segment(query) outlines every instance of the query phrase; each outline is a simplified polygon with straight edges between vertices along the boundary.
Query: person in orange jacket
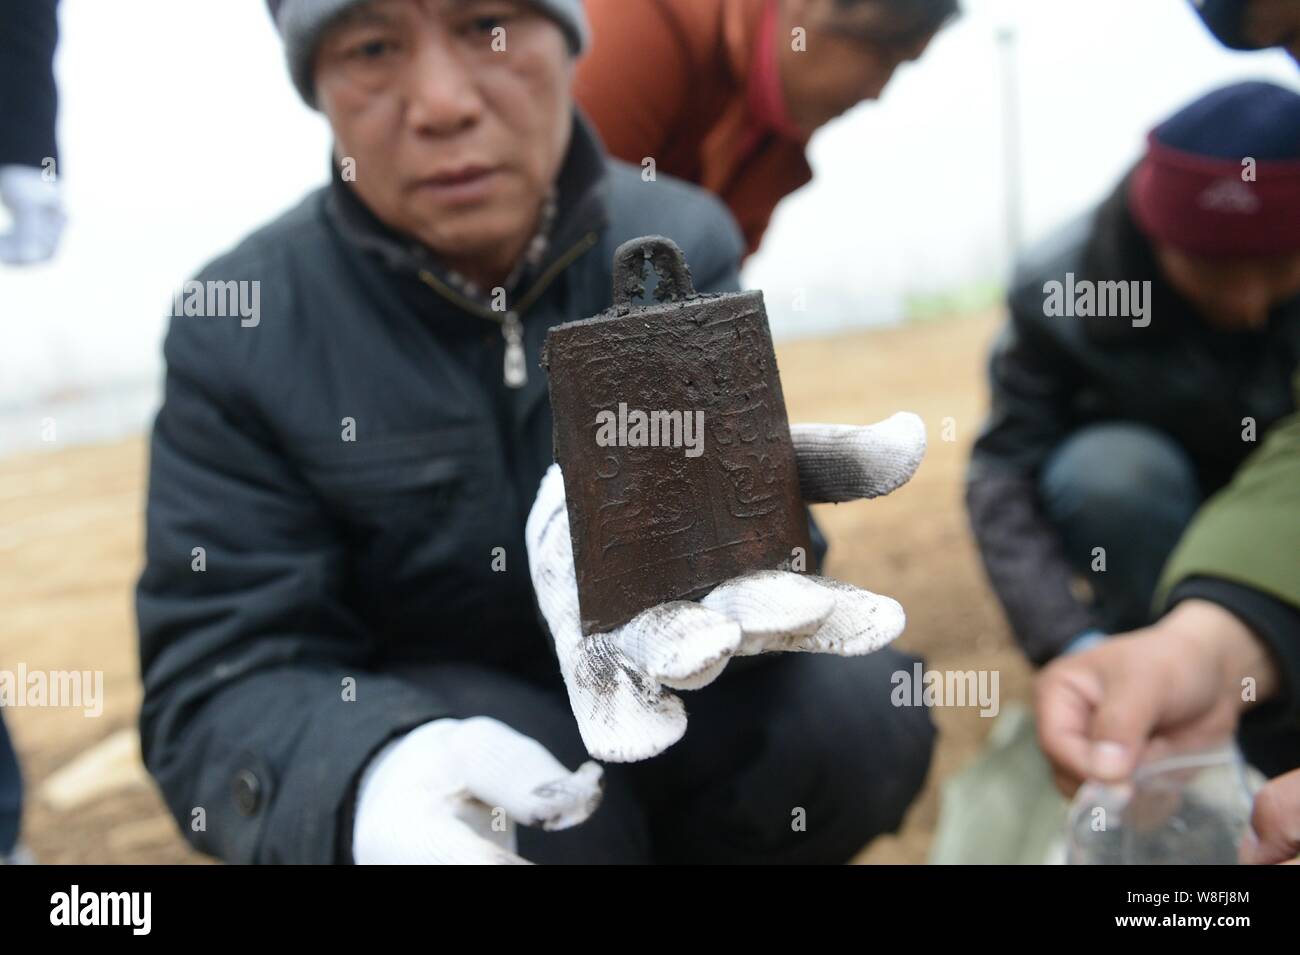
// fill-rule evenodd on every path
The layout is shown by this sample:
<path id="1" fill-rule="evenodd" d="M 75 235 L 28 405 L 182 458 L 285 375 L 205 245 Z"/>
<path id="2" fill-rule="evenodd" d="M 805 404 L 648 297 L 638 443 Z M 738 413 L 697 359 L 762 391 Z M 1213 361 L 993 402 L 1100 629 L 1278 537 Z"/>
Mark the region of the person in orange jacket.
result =
<path id="1" fill-rule="evenodd" d="M 615 157 L 699 184 L 723 199 L 741 226 L 750 255 L 758 248 L 777 203 L 813 178 L 805 152 L 811 133 L 861 102 L 879 97 L 899 65 L 920 57 L 937 31 L 959 11 L 954 0 L 586 0 L 595 43 L 578 66 L 574 93 Z"/>

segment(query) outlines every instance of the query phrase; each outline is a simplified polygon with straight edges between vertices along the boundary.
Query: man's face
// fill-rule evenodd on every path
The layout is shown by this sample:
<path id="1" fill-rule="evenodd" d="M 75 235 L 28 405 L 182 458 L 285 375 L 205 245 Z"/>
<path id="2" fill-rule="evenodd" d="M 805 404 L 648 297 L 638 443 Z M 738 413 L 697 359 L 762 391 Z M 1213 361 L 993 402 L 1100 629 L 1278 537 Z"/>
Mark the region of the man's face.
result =
<path id="1" fill-rule="evenodd" d="M 809 133 L 864 101 L 878 99 L 900 65 L 920 58 L 935 34 L 914 32 L 893 17 L 883 7 L 869 2 L 839 10 L 831 0 L 785 0 L 776 39 L 787 108 L 794 123 Z M 792 50 L 791 30 L 801 27 L 807 32 L 807 51 Z"/>
<path id="2" fill-rule="evenodd" d="M 388 226 L 419 239 L 435 253 L 451 261 L 483 261 L 507 270 L 532 235 L 545 197 L 555 181 L 570 140 L 572 61 L 561 29 L 522 0 L 374 0 L 345 15 L 321 38 L 315 63 L 316 96 L 333 129 L 338 155 L 355 160 L 355 190 L 371 211 Z"/>
<path id="3" fill-rule="evenodd" d="M 1300 2 L 1296 0 L 1252 0 L 1247 8 L 1244 24 L 1244 32 L 1247 40 L 1261 47 L 1283 47 L 1300 63 Z"/>
<path id="4" fill-rule="evenodd" d="M 1161 270 L 1174 288 L 1193 305 L 1204 320 L 1213 327 L 1224 331 L 1245 332 L 1261 330 L 1267 323 L 1269 314 L 1276 307 L 1300 295 L 1300 253 L 1263 258 L 1232 260 L 1213 259 L 1193 256 L 1169 246 L 1157 245 L 1156 252 Z"/>

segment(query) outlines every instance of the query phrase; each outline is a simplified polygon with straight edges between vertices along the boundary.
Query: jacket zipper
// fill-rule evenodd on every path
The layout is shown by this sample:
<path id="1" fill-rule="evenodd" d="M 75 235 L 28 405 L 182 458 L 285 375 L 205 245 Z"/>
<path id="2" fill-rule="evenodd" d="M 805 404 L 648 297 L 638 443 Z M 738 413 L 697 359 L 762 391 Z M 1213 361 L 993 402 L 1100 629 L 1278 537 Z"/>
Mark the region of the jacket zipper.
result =
<path id="1" fill-rule="evenodd" d="M 522 388 L 528 383 L 528 376 L 521 316 L 536 302 L 556 277 L 574 261 L 597 243 L 598 235 L 591 231 L 551 265 L 521 299 L 515 308 L 502 313 L 491 310 L 470 299 L 448 285 L 427 269 L 419 269 L 419 278 L 436 292 L 462 310 L 476 317 L 494 322 L 500 326 L 506 343 L 503 373 L 504 384 L 513 389 Z"/>

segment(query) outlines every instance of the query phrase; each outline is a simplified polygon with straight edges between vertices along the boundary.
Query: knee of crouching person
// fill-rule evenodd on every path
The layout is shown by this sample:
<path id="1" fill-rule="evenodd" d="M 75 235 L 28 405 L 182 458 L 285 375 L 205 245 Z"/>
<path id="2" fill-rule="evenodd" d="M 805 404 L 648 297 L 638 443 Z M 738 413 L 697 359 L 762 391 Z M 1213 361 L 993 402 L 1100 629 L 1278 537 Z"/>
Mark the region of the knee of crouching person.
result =
<path id="1" fill-rule="evenodd" d="M 1060 444 L 1049 459 L 1041 475 L 1039 491 L 1047 517 L 1063 531 L 1103 532 L 1112 528 L 1131 533 L 1135 523 L 1145 521 L 1172 509 L 1193 511 L 1200 497 L 1195 470 L 1186 451 L 1168 435 L 1146 426 L 1128 422 L 1111 422 L 1084 427 Z"/>

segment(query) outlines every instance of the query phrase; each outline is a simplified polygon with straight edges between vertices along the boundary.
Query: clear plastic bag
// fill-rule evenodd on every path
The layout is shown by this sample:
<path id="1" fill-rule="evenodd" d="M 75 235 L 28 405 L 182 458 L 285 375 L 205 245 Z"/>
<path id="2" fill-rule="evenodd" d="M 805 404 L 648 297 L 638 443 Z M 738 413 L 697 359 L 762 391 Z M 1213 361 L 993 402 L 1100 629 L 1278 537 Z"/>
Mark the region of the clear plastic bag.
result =
<path id="1" fill-rule="evenodd" d="M 1254 795 L 1264 781 L 1262 774 L 1248 765 L 1235 743 L 1217 747 L 1163 756 L 1140 765 L 1129 781 L 1119 786 L 1090 782 L 1081 787 L 1072 804 L 1067 823 L 1068 864 L 1237 864 L 1239 843 L 1248 830 Z"/>

